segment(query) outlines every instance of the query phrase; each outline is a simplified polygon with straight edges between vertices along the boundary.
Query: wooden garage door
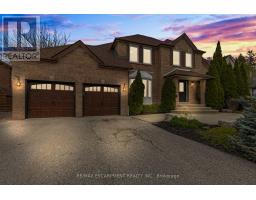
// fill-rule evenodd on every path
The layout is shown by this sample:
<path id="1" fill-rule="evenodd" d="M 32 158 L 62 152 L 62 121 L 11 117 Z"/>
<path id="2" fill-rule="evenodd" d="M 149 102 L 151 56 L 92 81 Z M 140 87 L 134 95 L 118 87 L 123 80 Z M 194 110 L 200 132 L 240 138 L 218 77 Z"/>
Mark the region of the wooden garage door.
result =
<path id="1" fill-rule="evenodd" d="M 84 116 L 92 116 L 113 115 L 119 115 L 120 113 L 120 90 L 118 86 L 105 86 L 93 85 L 95 86 L 90 85 L 86 85 L 84 88 L 84 101 L 83 99 Z"/>
<path id="2" fill-rule="evenodd" d="M 75 99 L 74 86 L 73 84 L 69 84 L 42 82 L 30 82 L 28 85 L 27 112 L 27 116 L 30 118 L 53 117 L 70 117 L 75 115 Z"/>

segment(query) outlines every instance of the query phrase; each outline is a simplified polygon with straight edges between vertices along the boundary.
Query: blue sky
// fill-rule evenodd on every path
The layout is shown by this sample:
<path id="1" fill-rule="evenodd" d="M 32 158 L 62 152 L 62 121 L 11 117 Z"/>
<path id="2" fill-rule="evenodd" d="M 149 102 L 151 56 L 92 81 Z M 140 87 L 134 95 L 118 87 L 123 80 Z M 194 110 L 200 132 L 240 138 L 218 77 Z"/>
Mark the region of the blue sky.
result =
<path id="1" fill-rule="evenodd" d="M 216 44 L 219 39 L 221 41 L 223 53 L 236 55 L 240 53 L 246 53 L 247 50 L 252 49 L 256 50 L 256 15 L 202 15 L 113 15 L 89 15 L 83 14 L 81 15 L 40 15 L 41 19 L 41 23 L 46 24 L 49 28 L 70 34 L 70 42 L 81 40 L 88 44 L 99 44 L 112 41 L 116 37 L 134 34 L 142 34 L 154 37 L 160 39 L 174 39 L 184 32 L 188 34 L 194 42 L 198 48 L 207 51 L 204 57 L 212 56 Z"/>

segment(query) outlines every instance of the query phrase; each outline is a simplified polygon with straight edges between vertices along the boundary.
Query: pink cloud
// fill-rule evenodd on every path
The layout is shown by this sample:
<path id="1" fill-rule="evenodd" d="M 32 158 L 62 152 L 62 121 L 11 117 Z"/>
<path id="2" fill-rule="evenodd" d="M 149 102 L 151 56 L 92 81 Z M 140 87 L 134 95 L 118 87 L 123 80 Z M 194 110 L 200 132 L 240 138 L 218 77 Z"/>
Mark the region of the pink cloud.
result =
<path id="1" fill-rule="evenodd" d="M 246 41 L 255 40 L 256 34 L 256 16 L 251 16 L 253 17 L 249 17 L 235 18 L 221 21 L 207 24 L 203 25 L 199 25 L 187 27 L 184 31 L 186 32 L 192 37 L 193 41 L 208 42 L 215 42 L 216 40 L 227 41 Z"/>

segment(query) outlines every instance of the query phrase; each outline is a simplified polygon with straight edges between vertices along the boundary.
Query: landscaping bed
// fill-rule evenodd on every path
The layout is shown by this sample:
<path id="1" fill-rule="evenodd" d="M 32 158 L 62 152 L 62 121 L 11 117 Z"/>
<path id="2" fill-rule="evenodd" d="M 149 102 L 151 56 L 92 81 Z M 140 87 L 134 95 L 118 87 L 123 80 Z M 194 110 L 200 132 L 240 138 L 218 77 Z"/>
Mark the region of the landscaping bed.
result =
<path id="1" fill-rule="evenodd" d="M 237 156 L 243 157 L 243 156 L 240 152 L 235 151 L 231 144 L 230 139 L 232 137 L 236 135 L 238 131 L 234 128 L 230 127 L 222 127 L 215 125 L 210 125 L 204 124 L 194 119 L 188 119 L 184 117 L 174 117 L 169 121 L 164 121 L 156 123 L 153 124 L 171 133 L 196 141 L 215 148 L 225 152 L 227 152 Z"/>

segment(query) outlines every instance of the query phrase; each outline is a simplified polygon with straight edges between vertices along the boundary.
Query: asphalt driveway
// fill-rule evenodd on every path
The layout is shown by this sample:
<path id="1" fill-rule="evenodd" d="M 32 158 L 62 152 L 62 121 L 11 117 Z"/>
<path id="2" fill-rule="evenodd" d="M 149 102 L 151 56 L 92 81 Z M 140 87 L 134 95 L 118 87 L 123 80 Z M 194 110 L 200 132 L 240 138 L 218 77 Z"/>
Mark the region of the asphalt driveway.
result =
<path id="1" fill-rule="evenodd" d="M 144 121 L 128 117 L 90 117 L 86 118 L 65 118 L 43 119 L 33 119 L 18 121 L 0 121 L 0 184 L 6 184 L 256 184 L 256 164 L 243 159 L 190 140 L 169 133 Z"/>

